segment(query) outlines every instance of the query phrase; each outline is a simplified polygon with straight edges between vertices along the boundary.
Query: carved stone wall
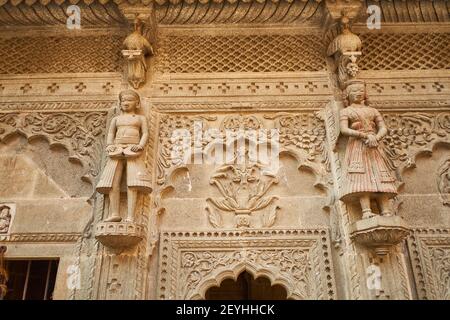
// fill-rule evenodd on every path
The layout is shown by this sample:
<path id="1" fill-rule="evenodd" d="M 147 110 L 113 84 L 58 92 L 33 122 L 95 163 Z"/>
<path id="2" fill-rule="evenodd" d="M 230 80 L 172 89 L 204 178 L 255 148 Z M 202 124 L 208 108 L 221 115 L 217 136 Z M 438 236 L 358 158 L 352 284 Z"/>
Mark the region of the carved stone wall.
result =
<path id="1" fill-rule="evenodd" d="M 0 230 L 0 244 L 8 246 L 6 259 L 59 257 L 60 261 L 54 299 L 204 299 L 206 291 L 228 279 L 236 280 L 242 272 L 269 279 L 272 285 L 281 285 L 291 299 L 450 299 L 449 287 L 450 167 L 450 73 L 448 6 L 444 0 L 378 0 L 370 1 L 264 0 L 234 1 L 230 0 L 19 1 L 0 1 Z M 336 38 L 342 6 L 346 8 L 363 48 L 352 57 L 359 68 L 358 80 L 366 82 L 368 104 L 380 112 L 389 130 L 380 145 L 395 176 L 398 195 L 391 200 L 394 217 L 405 224 L 355 234 L 354 225 L 362 219 L 359 205 L 338 200 L 344 184 L 344 158 L 347 142 L 340 130 L 339 114 L 344 108 L 336 61 L 325 49 Z M 136 236 L 134 245 L 122 247 L 98 241 L 97 231 L 109 214 L 110 198 L 94 190 L 107 159 L 105 140 L 112 118 L 119 114 L 118 93 L 130 87 L 126 67 L 133 63 L 136 54 L 140 60 L 137 68 L 145 82 L 137 89 L 142 102 L 138 114 L 145 117 L 150 132 L 145 147 L 144 167 L 151 179 L 152 193 L 138 196 L 135 229 L 127 221 L 109 225 L 109 235 Z M 127 47 L 130 52 L 122 54 L 124 38 L 132 32 L 132 23 L 137 16 L 145 27 L 139 39 L 147 39 L 155 51 L 145 56 Z M 367 31 L 365 9 L 374 3 L 382 7 L 382 30 Z M 79 4 L 83 14 L 81 30 L 65 30 L 68 4 Z M 253 147 L 276 154 L 279 166 L 276 170 L 262 159 L 252 160 Z M 215 157 L 219 149 L 235 147 L 226 162 L 207 162 Z M 378 269 L 381 286 L 373 291 L 368 283 Z M 79 273 L 80 287 L 67 287 L 67 281 Z M 119 210 L 127 211 L 127 192 L 122 192 Z M 252 134 L 259 129 L 265 136 L 255 144 Z M 376 242 L 391 241 L 390 247 L 375 248 Z M 372 202 L 375 213 L 381 210 Z"/>

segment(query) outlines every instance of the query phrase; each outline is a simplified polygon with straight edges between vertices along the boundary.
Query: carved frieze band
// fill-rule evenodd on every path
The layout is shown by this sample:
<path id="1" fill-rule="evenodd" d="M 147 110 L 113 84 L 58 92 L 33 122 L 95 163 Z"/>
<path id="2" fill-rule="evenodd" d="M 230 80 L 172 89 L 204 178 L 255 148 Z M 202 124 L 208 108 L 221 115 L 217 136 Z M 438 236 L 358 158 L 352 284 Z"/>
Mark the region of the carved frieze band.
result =
<path id="1" fill-rule="evenodd" d="M 235 278 L 244 270 L 252 273 L 255 278 L 261 276 L 268 277 L 272 283 L 282 284 L 286 289 L 288 298 L 299 299 L 336 299 L 335 279 L 330 251 L 330 244 L 328 230 L 321 228 L 316 229 L 288 230 L 263 230 L 208 232 L 178 232 L 164 231 L 161 235 L 161 244 L 158 289 L 158 299 L 203 299 L 208 288 L 219 285 L 223 279 L 231 276 Z"/>
<path id="2" fill-rule="evenodd" d="M 153 96 L 155 101 L 163 101 L 167 98 L 194 98 L 207 97 L 211 99 L 227 97 L 245 96 L 254 99 L 263 99 L 260 97 L 273 97 L 273 99 L 292 99 L 293 96 L 311 96 L 310 100 L 318 99 L 323 100 L 330 98 L 332 93 L 330 84 L 327 79 L 322 80 L 302 81 L 285 79 L 283 80 L 264 80 L 260 79 L 248 80 L 215 80 L 200 80 L 182 81 L 158 82 L 153 85 Z"/>
<path id="3" fill-rule="evenodd" d="M 419 299 L 436 300 L 450 300 L 450 229 L 438 228 L 431 228 L 427 229 L 421 228 L 415 230 L 408 239 L 408 245 L 410 253 L 415 282 Z"/>
<path id="4" fill-rule="evenodd" d="M 4 235 L 0 234 L 0 242 L 76 242 L 83 236 L 78 233 L 14 233 L 9 235 Z"/>
<path id="5" fill-rule="evenodd" d="M 84 101 L 88 100 L 106 100 L 115 101 L 120 90 L 122 81 L 121 74 L 117 73 L 98 73 L 78 75 L 63 73 L 59 74 L 45 74 L 23 75 L 0 75 L 0 94 L 1 102 L 12 101 L 20 102 L 37 100 L 45 98 L 44 102 L 66 99 L 76 100 L 78 98 Z M 92 105 L 91 101 L 85 103 Z M 54 106 L 49 108 L 55 108 L 55 104 Z"/>
<path id="6" fill-rule="evenodd" d="M 155 102 L 152 107 L 157 111 L 166 113 L 185 112 L 198 112 L 221 111 L 262 111 L 260 110 L 269 111 L 296 111 L 300 110 L 311 111 L 317 111 L 324 107 L 330 100 L 319 100 L 315 101 L 307 100 L 288 100 L 284 101 L 261 102 L 253 101 L 245 101 L 213 102 L 205 103 L 197 102 L 187 103 L 179 102 L 181 103 L 165 102 Z"/>
<path id="7" fill-rule="evenodd" d="M 87 25 L 111 25 L 123 23 L 125 19 L 120 13 L 116 5 L 136 5 L 149 6 L 154 2 L 157 22 L 164 25 L 197 24 L 235 24 L 239 23 L 250 24 L 297 24 L 305 22 L 316 22 L 323 21 L 325 12 L 322 7 L 326 2 L 322 0 L 249 0 L 245 1 L 223 0 L 159 0 L 155 1 L 147 0 L 72 0 L 66 4 L 77 4 L 87 12 Z M 371 0 L 362 4 L 366 6 L 376 4 L 381 7 L 382 17 L 382 22 L 449 22 L 446 0 L 419 0 L 415 1 L 393 0 Z M 65 5 L 63 11 L 59 7 L 62 1 L 36 0 L 8 0 L 0 2 L 0 22 L 10 24 L 23 24 L 32 22 L 37 25 L 48 24 L 63 24 L 66 18 Z M 361 0 L 351 0 L 358 5 Z"/>
<path id="8" fill-rule="evenodd" d="M 382 109 L 399 109 L 411 107 L 415 109 L 419 108 L 423 109 L 437 107 L 446 107 L 450 106 L 450 71 L 444 70 L 434 71 L 425 70 L 421 71 L 363 71 L 359 74 L 366 83 L 370 101 L 374 107 Z M 411 105 L 415 100 L 415 106 Z"/>

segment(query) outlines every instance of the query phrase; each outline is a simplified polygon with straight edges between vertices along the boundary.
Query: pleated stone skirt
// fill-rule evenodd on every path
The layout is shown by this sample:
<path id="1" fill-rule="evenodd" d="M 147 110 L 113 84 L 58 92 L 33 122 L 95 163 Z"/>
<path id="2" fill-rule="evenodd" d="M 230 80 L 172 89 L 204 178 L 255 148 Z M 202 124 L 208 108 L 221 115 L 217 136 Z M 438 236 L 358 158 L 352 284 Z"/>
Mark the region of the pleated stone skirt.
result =
<path id="1" fill-rule="evenodd" d="M 362 140 L 354 138 L 349 139 L 344 161 L 344 184 L 341 193 L 341 200 L 345 201 L 357 197 L 362 193 L 381 193 L 393 197 L 397 194 L 397 188 L 395 182 L 395 178 L 392 174 L 387 163 L 387 159 L 381 147 L 373 148 L 369 148 Z"/>
<path id="2" fill-rule="evenodd" d="M 106 194 L 110 192 L 114 178 L 117 173 L 118 168 L 120 163 L 126 165 L 126 177 L 127 187 L 135 188 L 142 192 L 147 193 L 151 193 L 152 189 L 151 184 L 151 178 L 146 169 L 142 157 L 133 158 L 117 159 L 108 158 L 107 162 L 103 171 L 99 182 L 97 185 L 96 190 L 101 193 Z"/>

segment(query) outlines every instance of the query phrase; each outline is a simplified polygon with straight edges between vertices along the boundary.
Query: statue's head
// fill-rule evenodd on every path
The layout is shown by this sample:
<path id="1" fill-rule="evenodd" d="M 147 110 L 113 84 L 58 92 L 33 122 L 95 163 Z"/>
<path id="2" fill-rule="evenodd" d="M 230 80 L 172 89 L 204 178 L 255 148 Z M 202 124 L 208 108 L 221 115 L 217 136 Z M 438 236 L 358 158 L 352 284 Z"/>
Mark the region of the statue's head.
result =
<path id="1" fill-rule="evenodd" d="M 364 104 L 367 100 L 367 95 L 366 90 L 365 83 L 361 81 L 351 81 L 347 86 L 345 90 L 344 91 L 344 99 L 346 100 L 347 104 L 347 105 L 358 104 Z"/>
<path id="2" fill-rule="evenodd" d="M 130 90 L 124 90 L 120 92 L 119 97 L 120 108 L 122 111 L 129 112 L 133 111 L 139 108 L 140 106 L 140 97 L 138 93 L 133 90 L 128 89 Z"/>

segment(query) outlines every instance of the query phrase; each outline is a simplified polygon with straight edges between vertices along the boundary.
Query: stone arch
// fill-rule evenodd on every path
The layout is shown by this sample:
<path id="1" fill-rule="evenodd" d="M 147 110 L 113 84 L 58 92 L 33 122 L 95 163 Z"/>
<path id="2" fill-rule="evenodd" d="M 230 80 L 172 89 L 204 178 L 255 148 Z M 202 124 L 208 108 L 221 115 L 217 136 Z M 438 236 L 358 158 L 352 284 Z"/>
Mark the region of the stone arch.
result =
<path id="1" fill-rule="evenodd" d="M 261 277 L 269 279 L 271 285 L 281 285 L 286 291 L 287 295 L 287 299 L 304 300 L 308 298 L 300 293 L 298 289 L 294 286 L 294 281 L 278 271 L 273 271 L 267 267 L 259 267 L 250 262 L 241 262 L 230 268 L 225 267 L 208 276 L 199 283 L 196 288 L 186 299 L 197 300 L 205 299 L 205 295 L 208 289 L 212 287 L 219 286 L 224 280 L 229 279 L 236 281 L 239 275 L 245 271 L 252 275 L 254 279 Z"/>
<path id="2" fill-rule="evenodd" d="M 269 279 L 265 276 L 255 277 L 245 270 L 238 275 L 236 280 L 230 278 L 223 280 L 219 286 L 210 287 L 206 292 L 205 296 L 206 300 L 226 300 L 230 299 L 235 300 L 286 300 L 287 293 L 285 287 L 277 284 L 272 285 Z"/>

